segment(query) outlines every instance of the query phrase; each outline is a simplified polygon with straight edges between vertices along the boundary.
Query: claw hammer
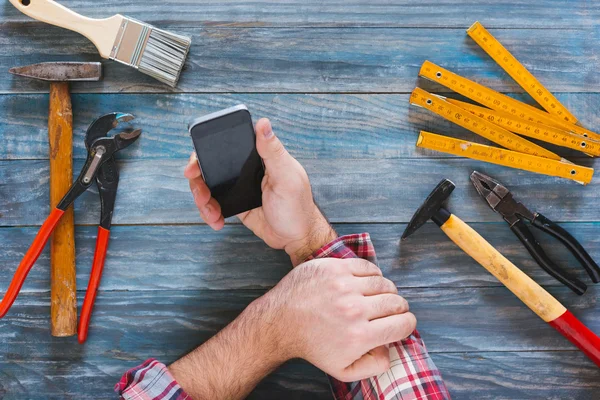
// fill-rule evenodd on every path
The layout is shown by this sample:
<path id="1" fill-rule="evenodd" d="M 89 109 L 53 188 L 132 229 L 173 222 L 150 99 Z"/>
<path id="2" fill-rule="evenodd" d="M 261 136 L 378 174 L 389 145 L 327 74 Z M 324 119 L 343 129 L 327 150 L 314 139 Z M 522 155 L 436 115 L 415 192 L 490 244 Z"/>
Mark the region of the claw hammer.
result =
<path id="1" fill-rule="evenodd" d="M 434 221 L 451 240 L 495 277 L 535 313 L 564 336 L 600 367 L 600 338 L 580 321 L 555 298 L 507 259 L 473 229 L 444 207 L 444 203 L 456 186 L 450 181 L 444 178 L 415 213 L 402 236 L 403 241 L 422 226 L 430 219 Z"/>
<path id="2" fill-rule="evenodd" d="M 69 81 L 99 81 L 102 75 L 102 67 L 100 62 L 48 62 L 13 68 L 8 71 L 12 74 L 50 82 L 48 130 L 50 171 L 50 210 L 54 209 L 71 186 L 73 178 L 72 155 L 73 125 Z M 74 224 L 73 208 L 70 207 L 56 228 L 51 239 L 51 262 L 50 266 L 51 294 L 51 335 L 59 337 L 77 335 L 77 311 Z"/>

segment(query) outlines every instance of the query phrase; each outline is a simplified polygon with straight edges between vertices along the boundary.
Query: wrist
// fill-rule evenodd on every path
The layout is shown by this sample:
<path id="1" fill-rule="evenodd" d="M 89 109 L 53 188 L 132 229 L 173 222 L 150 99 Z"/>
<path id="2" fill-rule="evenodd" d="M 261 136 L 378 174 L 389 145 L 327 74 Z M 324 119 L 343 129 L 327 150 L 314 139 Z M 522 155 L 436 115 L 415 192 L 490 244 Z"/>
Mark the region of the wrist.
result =
<path id="1" fill-rule="evenodd" d="M 272 295 L 272 290 L 252 302 L 244 311 L 241 316 L 251 327 L 251 339 L 253 343 L 252 347 L 257 357 L 262 359 L 265 365 L 267 365 L 273 370 L 294 357 L 292 347 L 284 328 L 285 324 L 281 314 L 282 304 L 278 301 L 279 297 Z"/>
<path id="2" fill-rule="evenodd" d="M 294 267 L 302 263 L 313 253 L 337 238 L 337 234 L 323 215 L 315 205 L 315 211 L 314 216 L 309 223 L 310 229 L 308 233 L 303 239 L 289 243 L 285 248 L 286 253 L 289 255 Z"/>

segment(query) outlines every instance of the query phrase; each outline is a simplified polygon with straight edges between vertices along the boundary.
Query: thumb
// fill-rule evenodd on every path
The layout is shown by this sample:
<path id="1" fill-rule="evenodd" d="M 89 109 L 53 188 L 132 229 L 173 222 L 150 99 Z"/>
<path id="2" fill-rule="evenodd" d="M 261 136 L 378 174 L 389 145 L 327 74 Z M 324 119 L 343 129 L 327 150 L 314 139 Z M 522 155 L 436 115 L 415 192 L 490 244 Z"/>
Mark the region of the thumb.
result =
<path id="1" fill-rule="evenodd" d="M 257 151 L 263 160 L 267 169 L 272 168 L 272 171 L 284 166 L 288 161 L 291 156 L 289 154 L 279 139 L 274 135 L 270 121 L 266 118 L 262 118 L 257 122 L 255 127 Z"/>
<path id="2" fill-rule="evenodd" d="M 379 375 L 389 370 L 390 364 L 389 352 L 388 347 L 384 345 L 376 348 L 363 355 L 360 359 L 357 360 L 345 369 L 343 375 L 343 381 L 348 382 L 357 381 Z"/>

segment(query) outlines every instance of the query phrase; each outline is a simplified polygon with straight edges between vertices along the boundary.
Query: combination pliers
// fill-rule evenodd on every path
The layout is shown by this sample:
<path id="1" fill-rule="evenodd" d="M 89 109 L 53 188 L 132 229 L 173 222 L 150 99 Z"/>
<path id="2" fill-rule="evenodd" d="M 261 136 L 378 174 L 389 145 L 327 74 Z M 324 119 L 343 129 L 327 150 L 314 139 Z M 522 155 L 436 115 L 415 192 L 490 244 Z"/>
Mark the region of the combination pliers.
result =
<path id="1" fill-rule="evenodd" d="M 112 137 L 108 137 L 108 132 L 117 127 L 120 122 L 127 122 L 134 119 L 133 115 L 121 113 L 111 113 L 102 116 L 91 123 L 86 133 L 85 143 L 88 154 L 86 161 L 78 177 L 69 190 L 50 214 L 42 225 L 29 249 L 24 256 L 0 304 L 0 318 L 4 317 L 16 299 L 28 274 L 41 253 L 54 229 L 69 206 L 95 182 L 99 191 L 101 206 L 101 215 L 94 257 L 87 290 L 83 304 L 78 330 L 78 339 L 80 343 L 85 342 L 92 310 L 102 274 L 108 243 L 119 178 L 117 165 L 114 157 L 115 153 L 129 146 L 139 138 L 142 130 L 136 129 L 128 129 Z"/>
<path id="2" fill-rule="evenodd" d="M 557 266 L 547 255 L 524 221 L 529 221 L 531 225 L 558 239 L 575 257 L 584 268 L 594 283 L 600 282 L 600 268 L 579 242 L 567 231 L 540 213 L 530 211 L 521 203 L 516 201 L 509 190 L 499 182 L 490 177 L 474 170 L 470 178 L 477 191 L 486 201 L 490 207 L 501 215 L 538 264 L 550 275 L 579 295 L 585 293 L 587 286 L 582 282 Z"/>

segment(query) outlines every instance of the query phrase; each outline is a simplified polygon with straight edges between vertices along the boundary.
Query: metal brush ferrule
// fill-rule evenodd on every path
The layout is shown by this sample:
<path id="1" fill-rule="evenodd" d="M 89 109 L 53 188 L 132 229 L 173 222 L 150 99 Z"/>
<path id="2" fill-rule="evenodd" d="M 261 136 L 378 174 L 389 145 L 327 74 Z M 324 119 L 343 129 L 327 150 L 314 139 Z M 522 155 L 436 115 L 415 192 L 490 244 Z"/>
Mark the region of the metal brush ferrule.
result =
<path id="1" fill-rule="evenodd" d="M 138 68 L 147 42 L 152 30 L 152 27 L 141 22 L 125 17 L 120 27 L 110 55 L 110 59 L 114 60 L 133 67 Z"/>

